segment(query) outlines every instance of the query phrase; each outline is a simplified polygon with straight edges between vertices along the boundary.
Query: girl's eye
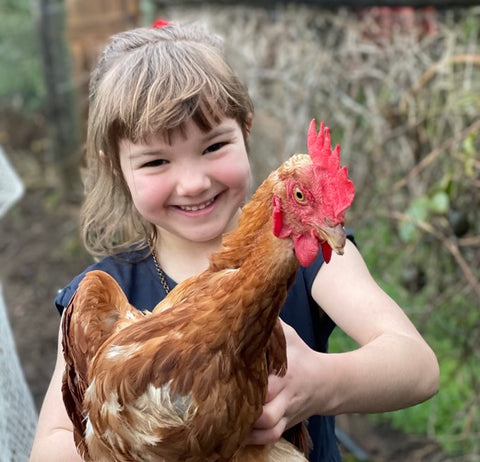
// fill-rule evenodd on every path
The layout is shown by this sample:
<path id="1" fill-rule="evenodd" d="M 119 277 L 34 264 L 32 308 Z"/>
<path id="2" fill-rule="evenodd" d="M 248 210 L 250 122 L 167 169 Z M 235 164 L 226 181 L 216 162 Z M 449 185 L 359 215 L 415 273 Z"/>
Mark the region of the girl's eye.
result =
<path id="1" fill-rule="evenodd" d="M 304 203 L 306 199 L 305 195 L 302 190 L 298 187 L 295 187 L 293 192 L 295 197 L 296 201 L 300 203 Z"/>
<path id="2" fill-rule="evenodd" d="M 163 165 L 167 163 L 168 162 L 164 159 L 155 159 L 153 160 L 142 164 L 142 167 L 155 167 Z"/>
<path id="3" fill-rule="evenodd" d="M 219 150 L 228 143 L 224 142 L 218 142 L 211 145 L 205 149 L 205 153 L 210 153 L 215 152 Z"/>

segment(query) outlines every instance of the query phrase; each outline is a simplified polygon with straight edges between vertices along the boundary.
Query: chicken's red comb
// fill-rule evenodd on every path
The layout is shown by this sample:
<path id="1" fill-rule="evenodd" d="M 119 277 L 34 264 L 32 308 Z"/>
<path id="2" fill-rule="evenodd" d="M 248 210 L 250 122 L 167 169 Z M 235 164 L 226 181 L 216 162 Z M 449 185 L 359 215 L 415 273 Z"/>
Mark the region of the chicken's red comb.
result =
<path id="1" fill-rule="evenodd" d="M 331 151 L 331 140 L 329 128 L 324 126 L 322 121 L 318 135 L 316 129 L 315 119 L 312 119 L 308 130 L 307 141 L 308 152 L 313 162 L 315 171 L 318 172 L 322 190 L 322 196 L 324 199 L 324 206 L 329 209 L 329 214 L 331 219 L 338 223 L 344 224 L 344 213 L 353 201 L 355 188 L 352 181 L 348 179 L 348 172 L 346 167 L 340 167 L 340 146 L 336 145 L 335 149 Z"/>

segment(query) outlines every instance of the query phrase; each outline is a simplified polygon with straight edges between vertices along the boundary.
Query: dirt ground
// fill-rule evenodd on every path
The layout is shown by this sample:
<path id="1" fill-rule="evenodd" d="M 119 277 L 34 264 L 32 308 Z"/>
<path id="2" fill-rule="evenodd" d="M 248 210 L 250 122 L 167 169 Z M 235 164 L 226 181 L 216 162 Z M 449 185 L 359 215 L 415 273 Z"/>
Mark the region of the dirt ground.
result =
<path id="1" fill-rule="evenodd" d="M 77 222 L 79 202 L 62 202 L 58 196 L 57 180 L 47 153 L 48 144 L 42 119 L 28 122 L 11 113 L 0 115 L 0 141 L 14 166 L 26 185 L 26 192 L 23 198 L 0 222 L 0 275 L 3 285 L 11 323 L 24 372 L 37 406 L 40 407 L 55 361 L 59 318 L 53 305 L 53 300 L 57 291 L 91 262 L 91 258 L 83 251 L 78 239 Z M 406 435 L 385 426 L 374 425 L 364 416 L 343 416 L 338 419 L 340 428 L 358 443 L 368 455 L 368 459 L 360 459 L 381 462 L 418 462 L 422 461 L 436 462 L 448 460 L 435 443 L 422 437 Z M 357 460 L 347 454 L 345 460 Z"/>

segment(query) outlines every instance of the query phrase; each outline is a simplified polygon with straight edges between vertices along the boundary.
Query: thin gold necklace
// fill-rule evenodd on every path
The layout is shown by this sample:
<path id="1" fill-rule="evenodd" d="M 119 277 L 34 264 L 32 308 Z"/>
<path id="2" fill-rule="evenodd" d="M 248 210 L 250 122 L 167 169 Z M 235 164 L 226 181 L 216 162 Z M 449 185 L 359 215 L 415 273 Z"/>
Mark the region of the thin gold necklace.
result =
<path id="1" fill-rule="evenodd" d="M 168 294 L 171 290 L 166 279 L 166 276 L 159 264 L 156 257 L 156 253 L 154 249 L 152 249 L 152 256 L 157 273 L 160 281 L 164 289 L 166 294 Z"/>

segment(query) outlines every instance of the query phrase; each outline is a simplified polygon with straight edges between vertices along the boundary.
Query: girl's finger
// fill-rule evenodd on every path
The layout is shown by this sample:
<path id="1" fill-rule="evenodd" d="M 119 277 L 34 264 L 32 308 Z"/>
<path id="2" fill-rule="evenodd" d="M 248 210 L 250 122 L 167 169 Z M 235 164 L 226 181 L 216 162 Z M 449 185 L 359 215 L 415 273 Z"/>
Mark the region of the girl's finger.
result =
<path id="1" fill-rule="evenodd" d="M 246 445 L 261 445 L 270 444 L 274 443 L 280 439 L 284 431 L 285 431 L 287 422 L 285 418 L 281 418 L 274 427 L 265 429 L 261 429 L 256 428 L 250 432 L 244 443 Z"/>
<path id="2" fill-rule="evenodd" d="M 275 428 L 281 420 L 285 418 L 285 414 L 287 405 L 282 397 L 277 395 L 276 399 L 271 400 L 264 405 L 262 413 L 255 423 L 253 429 L 263 430 Z"/>
<path id="3" fill-rule="evenodd" d="M 285 386 L 283 378 L 275 375 L 269 375 L 268 380 L 268 387 L 266 396 L 265 403 L 268 403 L 277 397 L 281 392 Z"/>

